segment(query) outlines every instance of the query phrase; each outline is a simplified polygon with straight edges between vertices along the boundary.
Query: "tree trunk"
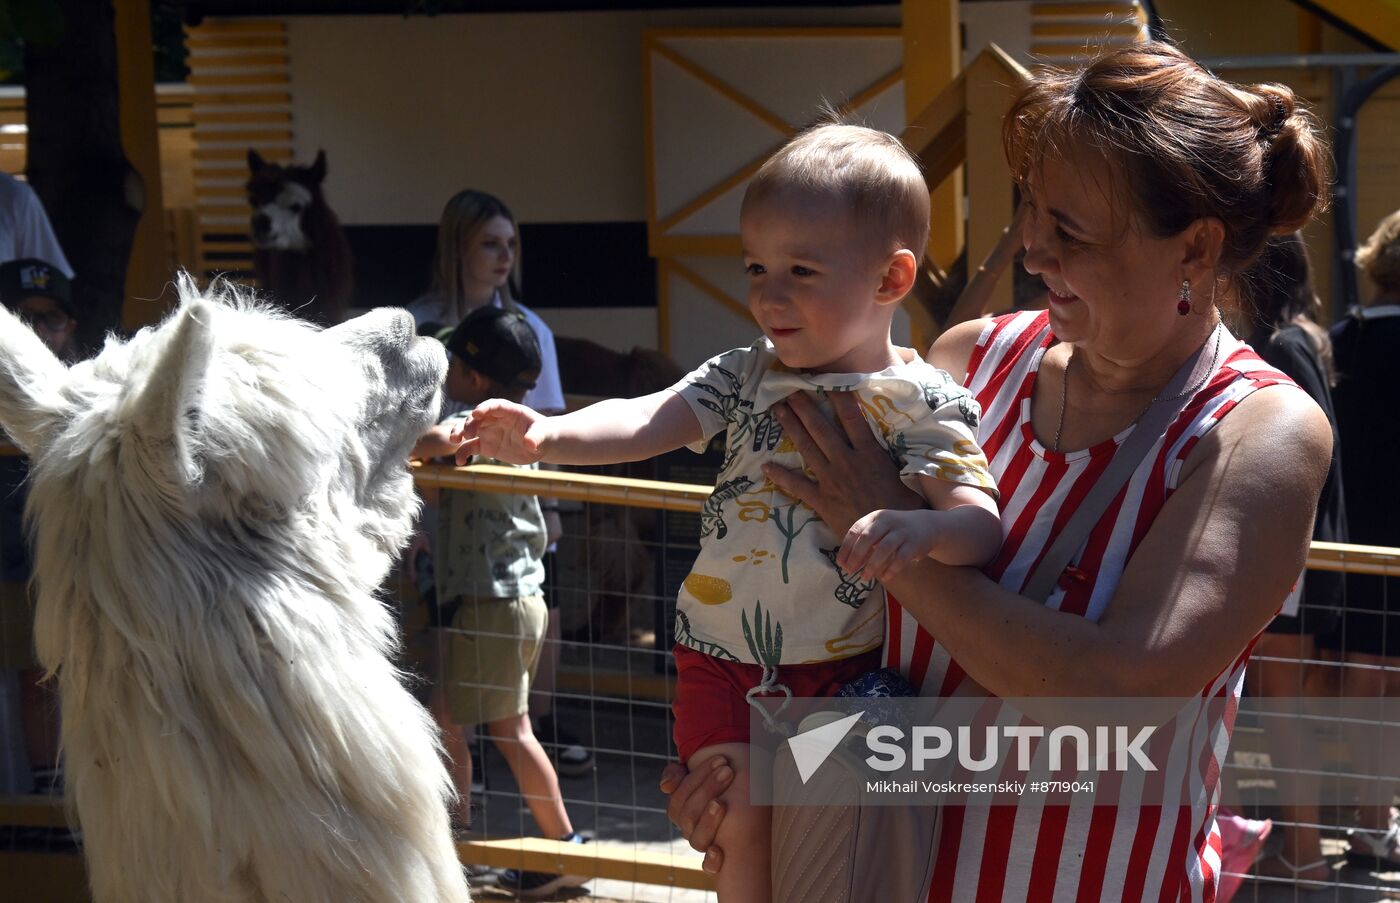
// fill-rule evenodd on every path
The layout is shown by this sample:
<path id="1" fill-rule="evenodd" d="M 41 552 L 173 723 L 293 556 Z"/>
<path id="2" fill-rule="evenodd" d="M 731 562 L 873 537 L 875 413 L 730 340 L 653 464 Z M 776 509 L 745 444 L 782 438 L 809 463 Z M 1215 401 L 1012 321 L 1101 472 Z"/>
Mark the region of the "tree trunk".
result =
<path id="1" fill-rule="evenodd" d="M 79 316 L 78 340 L 86 349 L 96 348 L 106 333 L 120 326 L 126 273 L 144 200 L 144 184 L 125 156 L 121 141 L 114 8 L 110 0 L 54 0 L 64 18 L 63 34 L 57 43 L 46 47 L 30 41 L 25 60 L 28 137 L 27 177 L 45 205 L 57 236 L 75 271 L 74 300 Z"/>

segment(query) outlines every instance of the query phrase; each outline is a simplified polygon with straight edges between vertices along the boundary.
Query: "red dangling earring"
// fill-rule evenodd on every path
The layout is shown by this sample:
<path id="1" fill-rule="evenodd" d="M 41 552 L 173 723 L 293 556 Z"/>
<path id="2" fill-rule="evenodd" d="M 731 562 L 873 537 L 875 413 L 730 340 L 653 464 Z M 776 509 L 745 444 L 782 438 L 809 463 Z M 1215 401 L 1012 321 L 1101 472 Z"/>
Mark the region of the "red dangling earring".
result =
<path id="1" fill-rule="evenodd" d="M 1190 285 L 1189 280 L 1183 279 L 1180 294 L 1180 298 L 1177 305 L 1178 315 L 1185 316 L 1191 312 Z"/>

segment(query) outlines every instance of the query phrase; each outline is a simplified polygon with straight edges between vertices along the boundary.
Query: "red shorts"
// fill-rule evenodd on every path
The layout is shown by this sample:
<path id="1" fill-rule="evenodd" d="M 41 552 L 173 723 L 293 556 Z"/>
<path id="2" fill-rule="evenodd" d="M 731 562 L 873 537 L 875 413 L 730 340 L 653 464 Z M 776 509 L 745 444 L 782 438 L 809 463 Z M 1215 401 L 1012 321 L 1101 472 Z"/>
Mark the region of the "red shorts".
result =
<path id="1" fill-rule="evenodd" d="M 673 649 L 678 671 L 676 691 L 672 707 L 675 718 L 674 740 L 684 764 L 700 749 L 722 743 L 747 743 L 750 737 L 750 714 L 752 710 L 746 699 L 746 691 L 762 682 L 763 667 L 755 664 L 729 662 L 677 644 Z M 779 668 L 778 681 L 788 687 L 796 697 L 831 697 L 846 683 L 883 666 L 879 648 L 844 659 L 810 664 L 783 665 Z"/>

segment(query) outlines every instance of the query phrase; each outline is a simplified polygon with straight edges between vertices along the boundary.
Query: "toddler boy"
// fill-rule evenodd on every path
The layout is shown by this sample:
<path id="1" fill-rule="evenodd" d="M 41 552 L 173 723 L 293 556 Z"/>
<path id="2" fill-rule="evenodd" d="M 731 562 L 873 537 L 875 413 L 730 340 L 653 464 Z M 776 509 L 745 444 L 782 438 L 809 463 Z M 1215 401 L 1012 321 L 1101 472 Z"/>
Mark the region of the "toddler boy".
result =
<path id="1" fill-rule="evenodd" d="M 503 400 L 481 405 L 453 438 L 464 440 L 459 456 L 478 452 L 518 463 L 598 464 L 647 458 L 685 445 L 700 451 L 712 435 L 727 429 L 727 453 L 716 488 L 703 509 L 701 551 L 678 596 L 676 630 L 675 739 L 682 758 L 693 769 L 716 754 L 726 755 L 739 775 L 723 798 L 728 808 L 718 840 L 727 855 L 716 885 L 722 902 L 769 900 L 769 813 L 748 802 L 749 697 L 775 692 L 826 697 L 879 664 L 884 599 L 875 583 L 922 555 L 955 565 L 983 565 L 997 552 L 1002 538 L 992 479 L 976 439 L 979 407 L 955 379 L 890 342 L 893 312 L 912 287 L 928 238 L 929 194 L 916 162 L 895 137 L 867 128 L 831 123 L 801 133 L 763 165 L 746 190 L 740 223 L 751 313 L 765 334 L 757 343 L 714 357 L 667 391 L 635 399 L 607 400 L 577 412 L 551 418 Z M 934 510 L 875 512 L 854 526 L 843 543 L 808 508 L 779 492 L 764 474 L 769 466 L 803 467 L 771 410 L 794 392 L 825 393 L 855 392 L 871 430 Z"/>

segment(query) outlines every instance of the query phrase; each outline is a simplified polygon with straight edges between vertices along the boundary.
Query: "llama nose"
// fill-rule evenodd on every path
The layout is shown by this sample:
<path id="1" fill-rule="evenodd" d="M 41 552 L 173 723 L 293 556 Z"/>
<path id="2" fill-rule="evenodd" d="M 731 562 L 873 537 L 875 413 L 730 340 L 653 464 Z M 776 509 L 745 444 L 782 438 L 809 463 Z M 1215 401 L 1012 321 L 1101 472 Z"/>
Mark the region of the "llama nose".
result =
<path id="1" fill-rule="evenodd" d="M 265 234 L 269 231 L 271 223 L 269 216 L 263 213 L 257 213 L 252 218 L 252 227 L 255 234 L 260 235 Z"/>

